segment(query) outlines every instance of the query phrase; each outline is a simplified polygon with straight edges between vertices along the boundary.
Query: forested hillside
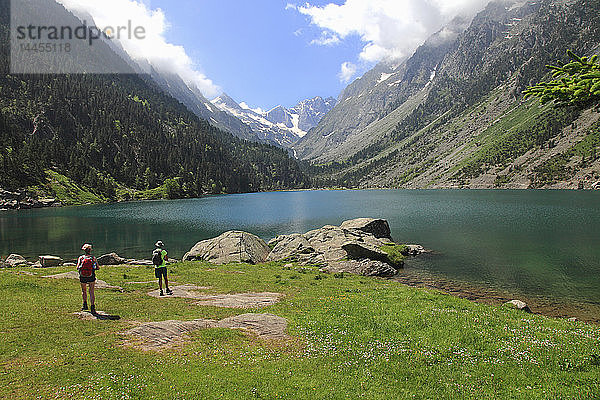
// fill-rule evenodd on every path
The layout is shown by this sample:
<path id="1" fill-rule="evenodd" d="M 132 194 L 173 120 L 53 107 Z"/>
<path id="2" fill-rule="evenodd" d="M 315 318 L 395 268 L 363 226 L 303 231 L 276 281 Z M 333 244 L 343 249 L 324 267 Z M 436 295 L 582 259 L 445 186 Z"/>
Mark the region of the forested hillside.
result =
<path id="1" fill-rule="evenodd" d="M 146 77 L 134 75 L 49 75 L 21 76 L 8 74 L 9 49 L 8 44 L 8 0 L 0 0 L 1 70 L 0 81 L 0 188 L 11 190 L 31 189 L 39 195 L 53 196 L 58 176 L 64 176 L 71 185 L 81 186 L 104 201 L 136 196 L 136 192 L 159 188 L 153 196 L 184 197 L 197 196 L 207 193 L 230 193 L 305 187 L 309 183 L 294 160 L 290 159 L 286 151 L 267 145 L 243 141 L 221 131 L 195 116 L 186 107 L 163 92 Z"/>

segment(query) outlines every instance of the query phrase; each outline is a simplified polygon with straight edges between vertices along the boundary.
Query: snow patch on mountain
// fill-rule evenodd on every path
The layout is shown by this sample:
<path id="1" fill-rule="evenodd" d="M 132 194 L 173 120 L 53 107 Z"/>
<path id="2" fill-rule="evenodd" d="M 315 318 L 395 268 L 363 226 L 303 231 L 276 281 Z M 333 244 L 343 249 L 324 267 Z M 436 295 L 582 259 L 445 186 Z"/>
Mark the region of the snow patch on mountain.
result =
<path id="1" fill-rule="evenodd" d="M 387 80 L 392 76 L 395 75 L 392 73 L 382 73 L 380 78 L 377 83 L 378 84 L 383 82 Z"/>
<path id="2" fill-rule="evenodd" d="M 226 94 L 221 95 L 210 102 L 219 109 L 232 115 L 251 127 L 261 138 L 283 147 L 289 147 L 302 137 L 306 135 L 309 130 L 317 125 L 320 121 L 336 104 L 336 100 L 332 98 L 315 97 L 301 102 L 293 108 L 288 109 L 280 105 L 268 111 L 264 111 L 259 108 L 252 108 L 245 102 L 238 103 Z"/>

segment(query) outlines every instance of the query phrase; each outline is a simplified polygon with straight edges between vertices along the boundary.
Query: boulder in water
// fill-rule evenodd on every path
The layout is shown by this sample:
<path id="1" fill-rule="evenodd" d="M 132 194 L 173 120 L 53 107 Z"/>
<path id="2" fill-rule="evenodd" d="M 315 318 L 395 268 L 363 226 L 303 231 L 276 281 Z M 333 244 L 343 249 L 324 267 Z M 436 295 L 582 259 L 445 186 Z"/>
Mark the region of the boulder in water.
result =
<path id="1" fill-rule="evenodd" d="M 422 254 L 426 252 L 426 250 L 423 246 L 419 245 L 405 245 L 405 250 L 403 251 L 403 255 L 408 256 L 416 256 Z"/>

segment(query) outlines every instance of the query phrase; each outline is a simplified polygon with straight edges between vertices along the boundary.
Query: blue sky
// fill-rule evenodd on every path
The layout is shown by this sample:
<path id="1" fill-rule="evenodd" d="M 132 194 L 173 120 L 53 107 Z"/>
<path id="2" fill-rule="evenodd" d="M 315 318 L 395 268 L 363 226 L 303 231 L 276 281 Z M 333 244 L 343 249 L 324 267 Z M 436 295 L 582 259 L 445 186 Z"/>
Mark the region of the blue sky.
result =
<path id="1" fill-rule="evenodd" d="M 183 45 L 200 70 L 224 91 L 239 102 L 244 101 L 253 107 L 268 109 L 280 104 L 291 107 L 301 100 L 319 95 L 336 97 L 346 85 L 339 80 L 340 66 L 343 62 L 356 59 L 363 46 L 357 35 L 336 46 L 319 46 L 310 42 L 320 36 L 320 28 L 311 25 L 308 17 L 292 9 L 286 9 L 287 1 L 271 0 L 177 0 L 150 0 L 149 5 L 152 9 L 161 8 L 171 26 L 166 33 L 167 40 L 173 44 Z M 333 1 L 312 1 L 312 5 L 324 5 Z"/>
<path id="2" fill-rule="evenodd" d="M 410 56 L 426 39 L 458 15 L 471 16 L 485 6 L 489 0 L 308 0 L 232 0 L 56 0 L 74 11 L 92 15 L 98 26 L 124 26 L 130 23 L 147 28 L 147 36 L 142 40 L 120 40 L 131 57 L 158 70 L 180 75 L 190 87 L 197 87 L 210 99 L 224 91 L 238 101 L 266 110 L 280 104 L 289 107 L 304 99 L 316 96 L 338 96 L 347 84 L 381 61 L 395 61 Z"/>

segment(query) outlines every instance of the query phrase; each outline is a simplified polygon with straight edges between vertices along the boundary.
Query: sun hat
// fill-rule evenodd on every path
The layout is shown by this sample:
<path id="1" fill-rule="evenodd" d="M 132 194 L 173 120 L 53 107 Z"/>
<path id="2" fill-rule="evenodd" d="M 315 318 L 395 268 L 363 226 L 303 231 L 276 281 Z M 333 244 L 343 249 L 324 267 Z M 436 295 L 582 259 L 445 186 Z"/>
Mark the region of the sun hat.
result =
<path id="1" fill-rule="evenodd" d="M 161 241 L 157 241 L 159 242 L 156 242 L 155 246 L 160 248 L 164 247 L 164 243 Z"/>
<path id="2" fill-rule="evenodd" d="M 92 250 L 92 245 L 90 244 L 85 244 L 82 246 L 82 250 L 85 251 Z"/>

